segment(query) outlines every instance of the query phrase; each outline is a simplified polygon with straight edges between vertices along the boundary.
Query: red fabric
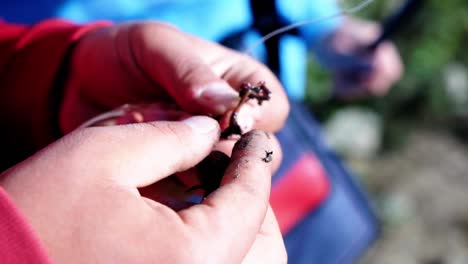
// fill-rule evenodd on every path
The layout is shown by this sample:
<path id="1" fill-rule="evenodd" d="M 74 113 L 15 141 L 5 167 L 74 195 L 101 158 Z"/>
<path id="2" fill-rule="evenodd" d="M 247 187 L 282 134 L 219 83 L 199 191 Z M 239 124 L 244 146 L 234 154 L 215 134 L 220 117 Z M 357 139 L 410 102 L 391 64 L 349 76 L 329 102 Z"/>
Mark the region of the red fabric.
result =
<path id="1" fill-rule="evenodd" d="M 104 26 L 102 22 L 83 26 L 78 26 L 62 20 L 55 19 L 44 21 L 33 26 L 13 25 L 0 21 L 0 120 L 1 127 L 0 132 L 0 171 L 27 157 L 54 140 L 52 131 L 53 123 L 50 102 L 50 93 L 59 67 L 70 46 L 85 32 L 96 27 Z"/>
<path id="2" fill-rule="evenodd" d="M 30 27 L 5 23 L 0 20 L 0 166 L 0 172 L 25 158 L 54 140 L 52 132 L 52 115 L 50 105 L 50 92 L 55 80 L 57 71 L 70 47 L 82 34 L 94 28 L 103 26 L 109 23 L 97 23 L 84 26 L 78 26 L 62 20 L 49 20 Z M 4 190 L 0 188 L 0 263 L 49 263 L 49 260 L 31 228 L 21 216 L 19 212 L 8 198 Z"/>
<path id="3" fill-rule="evenodd" d="M 0 258 L 0 262 L 6 264 L 13 263 L 17 264 L 24 263 L 35 263 L 39 264 L 51 262 L 41 244 L 31 228 L 21 215 L 7 195 L 5 191 L 0 186 Z"/>
<path id="4" fill-rule="evenodd" d="M 306 153 L 296 162 L 274 186 L 270 198 L 270 203 L 278 222 L 282 235 L 286 234 L 315 208 L 321 204 L 328 195 L 330 188 L 330 184 L 327 175 L 320 162 L 313 154 Z"/>

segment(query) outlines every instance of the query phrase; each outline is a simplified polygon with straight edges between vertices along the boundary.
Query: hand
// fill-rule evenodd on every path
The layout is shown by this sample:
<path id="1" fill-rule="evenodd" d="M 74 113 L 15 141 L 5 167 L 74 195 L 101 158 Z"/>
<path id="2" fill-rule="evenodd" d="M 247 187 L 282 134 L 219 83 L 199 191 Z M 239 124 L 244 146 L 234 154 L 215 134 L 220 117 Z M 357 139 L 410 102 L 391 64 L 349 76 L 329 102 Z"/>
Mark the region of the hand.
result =
<path id="1" fill-rule="evenodd" d="M 247 56 L 186 34 L 167 24 L 151 22 L 122 24 L 90 32 L 81 39 L 75 48 L 69 73 L 69 81 L 66 86 L 59 122 L 63 132 L 69 132 L 90 118 L 107 111 L 128 103 L 175 103 L 183 110 L 189 113 L 216 116 L 223 114 L 238 102 L 237 91 L 243 82 L 256 83 L 263 80 L 272 92 L 272 99 L 260 107 L 254 106 L 242 121 L 246 127 L 252 127 L 267 131 L 274 131 L 280 128 L 285 120 L 289 109 L 287 99 L 278 80 L 266 67 Z"/>
<path id="2" fill-rule="evenodd" d="M 384 42 L 378 46 L 375 50 L 371 51 L 366 50 L 366 47 L 376 40 L 380 33 L 381 29 L 377 24 L 350 18 L 348 18 L 339 29 L 332 33 L 321 41 L 317 47 L 318 56 L 325 66 L 333 70 L 335 86 L 335 91 L 337 95 L 347 98 L 361 97 L 365 95 L 375 95 L 380 96 L 386 94 L 392 85 L 401 78 L 403 67 L 400 57 L 396 48 L 391 42 Z"/>
<path id="3" fill-rule="evenodd" d="M 251 263 L 286 263 L 286 255 L 283 242 L 276 221 L 268 204 L 271 178 L 270 164 L 262 161 L 265 149 L 275 150 L 264 132 L 252 132 L 242 137 L 234 149 L 231 162 L 227 170 L 221 187 L 200 204 L 177 212 L 153 200 L 141 196 L 138 189 L 152 184 L 178 171 L 186 170 L 198 163 L 209 153 L 219 137 L 219 126 L 214 120 L 206 117 L 193 117 L 180 122 L 158 122 L 106 127 L 94 127 L 76 130 L 20 164 L 4 173 L 0 179 L 0 183 L 11 196 L 40 237 L 53 261 L 57 263 L 239 263 L 243 261 Z"/>

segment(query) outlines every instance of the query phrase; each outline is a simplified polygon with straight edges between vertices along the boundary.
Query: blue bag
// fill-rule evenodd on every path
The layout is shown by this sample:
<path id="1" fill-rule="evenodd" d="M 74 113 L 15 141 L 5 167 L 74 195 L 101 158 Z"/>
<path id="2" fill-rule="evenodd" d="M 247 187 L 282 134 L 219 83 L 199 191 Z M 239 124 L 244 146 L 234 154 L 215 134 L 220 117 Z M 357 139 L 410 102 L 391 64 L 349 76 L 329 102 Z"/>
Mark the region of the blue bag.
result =
<path id="1" fill-rule="evenodd" d="M 309 212 L 284 234 L 290 264 L 313 263 L 329 264 L 342 263 L 355 263 L 357 260 L 377 237 L 379 229 L 378 221 L 372 210 L 368 199 L 353 179 L 351 174 L 342 164 L 335 154 L 324 144 L 319 125 L 304 106 L 298 103 L 292 103 L 291 112 L 284 129 L 277 134 L 283 149 L 283 161 L 281 166 L 274 177 L 272 196 L 275 196 L 275 190 L 283 184 L 282 180 L 300 162 L 303 156 L 315 157 L 321 164 L 325 173 L 325 179 L 315 180 L 319 185 L 315 187 L 323 190 L 325 185 L 329 187 L 327 192 L 319 191 L 322 198 L 317 201 L 317 190 L 303 184 L 301 188 L 309 188 L 308 193 L 316 199 L 314 208 L 310 208 Z M 282 214 L 288 213 L 288 208 L 280 208 L 278 212 L 274 203 L 271 204 L 280 222 Z M 295 173 L 306 174 L 309 172 L 304 170 Z M 291 190 L 290 196 L 300 190 Z M 323 173 L 316 170 L 312 174 Z M 305 201 L 295 201 L 300 204 Z M 295 207 L 295 203 L 290 206 Z"/>

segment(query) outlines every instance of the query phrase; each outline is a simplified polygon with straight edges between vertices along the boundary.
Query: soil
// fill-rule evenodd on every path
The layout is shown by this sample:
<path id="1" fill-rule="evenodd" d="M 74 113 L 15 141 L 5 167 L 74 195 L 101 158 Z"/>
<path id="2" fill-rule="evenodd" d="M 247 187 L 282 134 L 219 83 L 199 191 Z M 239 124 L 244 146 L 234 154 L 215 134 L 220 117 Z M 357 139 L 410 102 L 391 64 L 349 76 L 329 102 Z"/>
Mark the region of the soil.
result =
<path id="1" fill-rule="evenodd" d="M 447 132 L 443 132 L 426 129 L 413 132 L 408 139 L 404 147 L 392 153 L 387 154 L 360 167 L 361 171 L 365 170 L 367 176 L 362 179 L 374 200 L 378 212 L 382 220 L 383 230 L 381 236 L 361 262 L 365 264 L 415 263 L 432 264 L 457 264 L 468 263 L 468 148 Z"/>

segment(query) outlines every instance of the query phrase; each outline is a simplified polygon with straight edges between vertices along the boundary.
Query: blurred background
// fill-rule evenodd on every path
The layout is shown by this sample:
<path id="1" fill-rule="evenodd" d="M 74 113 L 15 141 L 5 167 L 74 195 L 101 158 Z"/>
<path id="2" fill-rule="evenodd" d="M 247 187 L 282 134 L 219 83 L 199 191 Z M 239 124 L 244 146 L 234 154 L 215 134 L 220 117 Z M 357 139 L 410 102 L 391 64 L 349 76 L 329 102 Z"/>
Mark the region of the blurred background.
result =
<path id="1" fill-rule="evenodd" d="M 393 39 L 401 52 L 405 67 L 404 78 L 384 97 L 348 102 L 329 100 L 331 80 L 327 72 L 321 68 L 312 56 L 309 60 L 306 103 L 324 124 L 327 139 L 358 175 L 361 182 L 369 192 L 383 225 L 382 236 L 361 263 L 425 263 L 429 264 L 446 263 L 454 264 L 468 263 L 468 54 L 468 0 L 426 0 L 423 8 L 411 23 Z M 376 1 L 356 16 L 379 21 L 404 1 Z"/>

